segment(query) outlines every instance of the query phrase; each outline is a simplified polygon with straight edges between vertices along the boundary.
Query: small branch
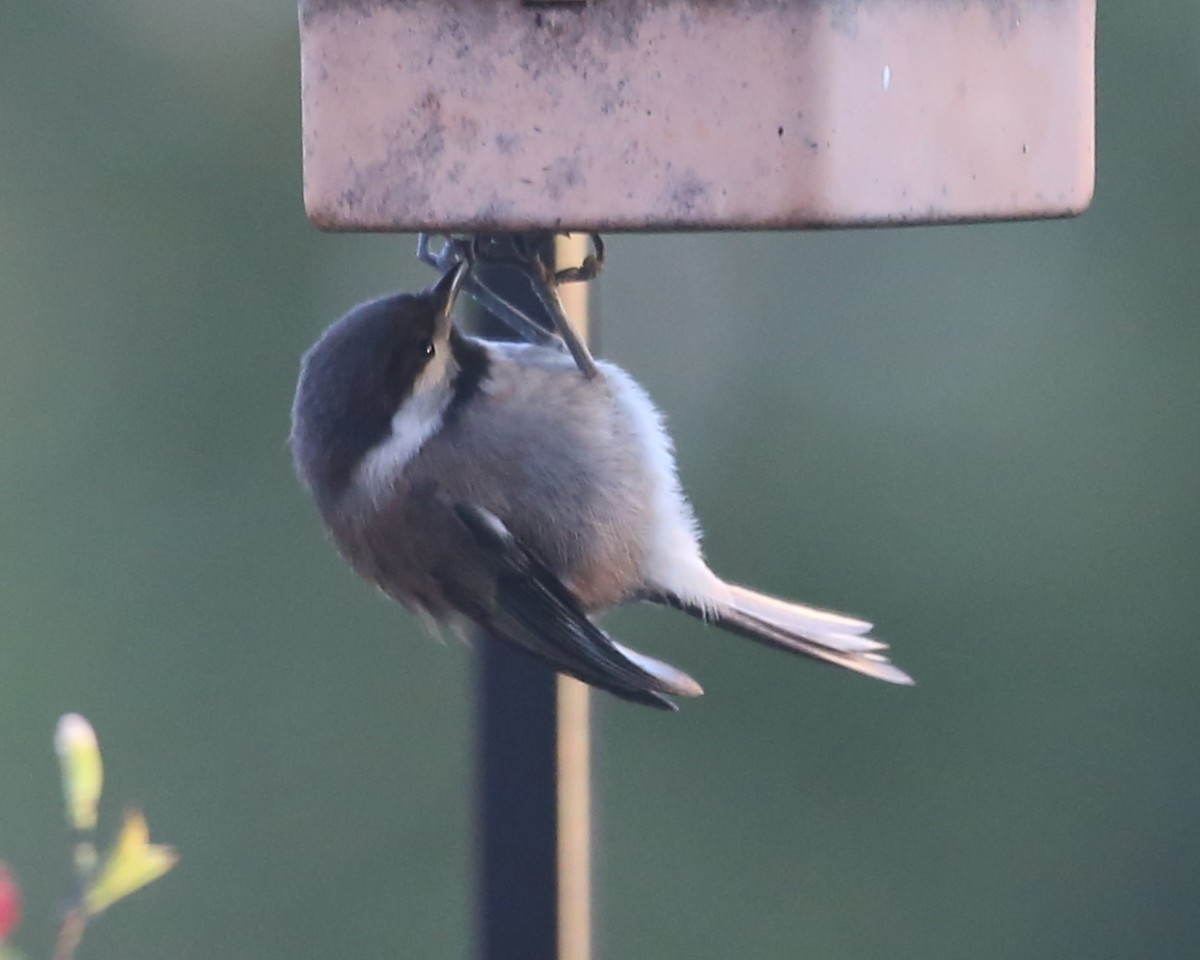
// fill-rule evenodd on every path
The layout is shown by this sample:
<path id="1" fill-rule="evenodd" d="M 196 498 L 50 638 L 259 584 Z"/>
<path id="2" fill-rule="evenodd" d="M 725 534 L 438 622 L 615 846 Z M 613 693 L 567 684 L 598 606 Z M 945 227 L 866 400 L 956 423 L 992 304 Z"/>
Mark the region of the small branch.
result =
<path id="1" fill-rule="evenodd" d="M 74 960 L 76 951 L 82 939 L 88 920 L 88 915 L 82 903 L 67 911 L 60 928 L 52 960 Z"/>

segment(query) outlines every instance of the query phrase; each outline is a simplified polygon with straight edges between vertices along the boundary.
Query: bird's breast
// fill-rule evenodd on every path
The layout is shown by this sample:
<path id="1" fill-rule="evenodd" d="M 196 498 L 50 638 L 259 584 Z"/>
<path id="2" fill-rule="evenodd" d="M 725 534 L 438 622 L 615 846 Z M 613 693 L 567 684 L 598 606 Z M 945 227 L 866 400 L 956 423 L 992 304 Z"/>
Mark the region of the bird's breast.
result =
<path id="1" fill-rule="evenodd" d="M 652 526 L 653 485 L 637 448 L 634 430 L 605 380 L 588 381 L 571 365 L 520 365 L 501 355 L 492 361 L 488 378 L 471 400 L 455 410 L 393 477 L 388 497 L 373 502 L 374 520 L 354 525 L 349 555 L 366 555 L 365 565 L 392 594 L 430 595 L 439 578 L 454 575 L 455 551 L 472 548 L 461 540 L 446 506 L 462 500 L 495 514 L 525 549 L 529 550 L 573 591 L 585 609 L 598 610 L 620 603 L 640 590 L 646 538 Z M 437 603 L 422 602 L 437 614 Z"/>

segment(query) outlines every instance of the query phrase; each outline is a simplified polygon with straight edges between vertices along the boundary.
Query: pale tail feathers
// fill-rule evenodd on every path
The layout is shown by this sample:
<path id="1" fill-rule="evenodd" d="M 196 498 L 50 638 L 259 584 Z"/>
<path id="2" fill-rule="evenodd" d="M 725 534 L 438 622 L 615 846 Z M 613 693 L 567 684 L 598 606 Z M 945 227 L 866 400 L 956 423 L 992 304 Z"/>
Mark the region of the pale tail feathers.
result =
<path id="1" fill-rule="evenodd" d="M 887 645 L 864 634 L 872 628 L 870 623 L 829 611 L 819 610 L 758 593 L 745 587 L 729 585 L 728 606 L 706 613 L 697 608 L 681 605 L 688 612 L 708 620 L 727 630 L 776 648 L 805 655 L 891 683 L 909 685 L 914 682 L 909 675 L 889 661 L 881 652 Z"/>
<path id="2" fill-rule="evenodd" d="M 783 600 L 737 585 L 729 584 L 728 589 L 734 609 L 764 623 L 769 624 L 785 632 L 807 635 L 814 632 L 859 635 L 868 633 L 873 627 L 871 623 L 831 611 L 822 610 Z M 876 645 L 873 649 L 884 649 L 886 645 L 872 640 Z"/>

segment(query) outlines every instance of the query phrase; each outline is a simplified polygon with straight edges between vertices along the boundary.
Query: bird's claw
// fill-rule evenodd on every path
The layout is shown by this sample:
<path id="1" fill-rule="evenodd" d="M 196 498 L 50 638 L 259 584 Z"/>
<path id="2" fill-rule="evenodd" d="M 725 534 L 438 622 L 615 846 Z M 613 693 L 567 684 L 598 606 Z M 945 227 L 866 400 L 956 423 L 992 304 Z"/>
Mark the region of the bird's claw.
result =
<path id="1" fill-rule="evenodd" d="M 604 264 L 604 245 L 598 234 L 590 234 L 594 250 L 578 266 L 555 270 L 554 264 L 555 234 L 548 231 L 518 233 L 446 235 L 440 250 L 434 251 L 429 233 L 419 234 L 417 256 L 421 261 L 444 273 L 465 260 L 471 267 L 462 288 L 483 307 L 503 322 L 518 336 L 530 342 L 569 351 L 583 375 L 592 380 L 598 373 L 594 359 L 569 322 L 557 291 L 558 284 L 587 281 L 598 275 Z M 545 322 L 540 323 L 490 287 L 482 277 L 477 265 L 504 267 L 516 270 L 526 278 L 545 314 Z"/>

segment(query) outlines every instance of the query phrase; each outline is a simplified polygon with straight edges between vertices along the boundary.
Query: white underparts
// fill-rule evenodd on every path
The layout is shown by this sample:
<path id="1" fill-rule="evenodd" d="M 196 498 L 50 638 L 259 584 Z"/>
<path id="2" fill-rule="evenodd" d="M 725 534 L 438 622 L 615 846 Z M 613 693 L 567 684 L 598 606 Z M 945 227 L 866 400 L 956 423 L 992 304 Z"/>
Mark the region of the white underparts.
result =
<path id="1" fill-rule="evenodd" d="M 643 570 L 647 585 L 672 594 L 686 604 L 699 607 L 709 615 L 729 605 L 728 586 L 707 567 L 701 554 L 698 524 L 678 480 L 671 441 L 664 427 L 663 418 L 644 390 L 625 371 L 604 362 L 601 367 L 618 403 L 629 416 L 645 463 L 652 479 L 653 525 L 646 547 Z"/>
<path id="2" fill-rule="evenodd" d="M 451 357 L 448 345 L 442 344 L 415 382 L 412 393 L 401 405 L 393 417 L 389 436 L 367 454 L 358 470 L 358 483 L 371 497 L 382 497 L 390 493 L 396 479 L 424 445 L 442 426 L 446 410 L 454 397 L 454 378 L 457 368 Z"/>

